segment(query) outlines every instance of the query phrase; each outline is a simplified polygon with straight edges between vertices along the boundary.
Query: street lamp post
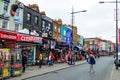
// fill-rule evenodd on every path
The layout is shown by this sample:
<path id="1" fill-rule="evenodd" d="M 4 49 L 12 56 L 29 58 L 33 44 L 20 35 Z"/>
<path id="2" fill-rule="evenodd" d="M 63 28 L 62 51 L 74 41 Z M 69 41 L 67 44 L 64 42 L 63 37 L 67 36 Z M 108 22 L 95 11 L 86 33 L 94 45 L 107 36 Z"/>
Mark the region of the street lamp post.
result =
<path id="1" fill-rule="evenodd" d="M 118 62 L 118 3 L 120 3 L 120 1 L 116 0 L 117 1 L 112 1 L 106 2 L 102 1 L 98 3 L 116 3 L 116 17 L 114 18 L 116 18 L 115 22 L 116 20 L 116 59 Z M 116 67 L 117 69 L 119 68 L 117 67 Z"/>
<path id="2" fill-rule="evenodd" d="M 74 14 L 82 12 L 87 12 L 87 10 L 78 11 L 74 12 L 74 7 L 72 7 L 72 14 L 71 12 L 72 18 L 72 31 L 71 38 L 72 36 L 71 46 L 72 48 L 73 40 L 73 31 L 74 23 L 73 25 L 74 20 L 73 16 L 74 18 Z M 71 50 L 72 50 L 72 49 L 71 48 Z"/>

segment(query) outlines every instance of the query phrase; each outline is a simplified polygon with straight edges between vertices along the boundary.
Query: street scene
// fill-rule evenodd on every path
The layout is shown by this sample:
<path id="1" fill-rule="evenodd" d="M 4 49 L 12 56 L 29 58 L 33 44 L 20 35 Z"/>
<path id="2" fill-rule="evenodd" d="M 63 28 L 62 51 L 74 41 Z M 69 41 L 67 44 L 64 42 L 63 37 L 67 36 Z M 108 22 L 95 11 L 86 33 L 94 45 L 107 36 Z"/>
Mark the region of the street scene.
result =
<path id="1" fill-rule="evenodd" d="M 113 66 L 113 56 L 112 58 L 110 57 L 103 57 L 101 58 L 96 60 L 97 62 L 95 66 L 94 65 L 95 73 L 90 73 L 89 70 L 90 65 L 85 63 L 86 64 L 79 65 L 74 67 L 74 66 L 69 68 L 58 71 L 54 71 L 50 73 L 44 75 L 38 76 L 31 78 L 25 80 L 54 80 L 52 79 L 57 80 L 112 80 L 110 79 L 111 77 L 111 73 Z M 103 64 L 105 65 L 102 65 Z"/>
<path id="2" fill-rule="evenodd" d="M 109 1 L 107 0 L 103 1 L 91 0 L 93 1 L 85 0 L 62 0 L 58 1 L 54 0 L 51 1 L 47 0 L 0 0 L 0 80 L 119 80 L 120 78 L 120 30 L 118 22 L 119 20 L 119 4 L 118 6 L 119 1 Z M 112 12 L 111 9 L 114 7 L 115 8 Z M 112 5 L 105 4 L 103 3 L 109 3 Z M 112 15 L 114 15 L 114 22 L 113 19 Z"/>

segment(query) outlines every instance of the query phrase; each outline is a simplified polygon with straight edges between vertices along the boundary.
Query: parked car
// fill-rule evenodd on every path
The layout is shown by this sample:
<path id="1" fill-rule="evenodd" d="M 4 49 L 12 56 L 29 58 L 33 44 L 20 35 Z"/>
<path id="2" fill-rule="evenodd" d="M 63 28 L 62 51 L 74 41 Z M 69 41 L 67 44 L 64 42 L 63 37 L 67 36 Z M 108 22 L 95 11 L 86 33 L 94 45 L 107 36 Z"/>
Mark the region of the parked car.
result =
<path id="1" fill-rule="evenodd" d="M 120 54 L 118 54 L 118 60 L 116 60 L 116 56 L 114 62 L 117 70 L 119 66 L 120 68 Z"/>

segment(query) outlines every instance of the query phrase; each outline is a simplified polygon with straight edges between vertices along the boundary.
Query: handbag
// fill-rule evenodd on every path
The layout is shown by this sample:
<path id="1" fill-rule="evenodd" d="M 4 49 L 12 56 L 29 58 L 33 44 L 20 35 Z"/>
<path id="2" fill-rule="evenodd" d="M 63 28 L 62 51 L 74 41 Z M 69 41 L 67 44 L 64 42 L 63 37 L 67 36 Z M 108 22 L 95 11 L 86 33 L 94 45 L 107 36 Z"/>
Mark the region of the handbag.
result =
<path id="1" fill-rule="evenodd" d="M 88 59 L 88 64 L 91 64 L 90 59 Z"/>

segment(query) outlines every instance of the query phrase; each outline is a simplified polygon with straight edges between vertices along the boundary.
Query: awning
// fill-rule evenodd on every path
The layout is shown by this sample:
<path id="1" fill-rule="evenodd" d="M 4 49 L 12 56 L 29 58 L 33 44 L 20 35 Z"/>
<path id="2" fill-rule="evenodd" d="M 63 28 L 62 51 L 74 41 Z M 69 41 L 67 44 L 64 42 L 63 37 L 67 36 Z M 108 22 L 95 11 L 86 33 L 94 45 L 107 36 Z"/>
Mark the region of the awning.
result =
<path id="1" fill-rule="evenodd" d="M 19 45 L 26 46 L 31 46 L 40 45 L 42 44 L 37 43 L 33 43 L 20 41 L 16 43 Z"/>
<path id="2" fill-rule="evenodd" d="M 55 47 L 55 48 L 59 48 L 57 49 L 62 48 L 64 47 L 69 48 L 69 45 L 60 43 L 57 43 Z"/>

